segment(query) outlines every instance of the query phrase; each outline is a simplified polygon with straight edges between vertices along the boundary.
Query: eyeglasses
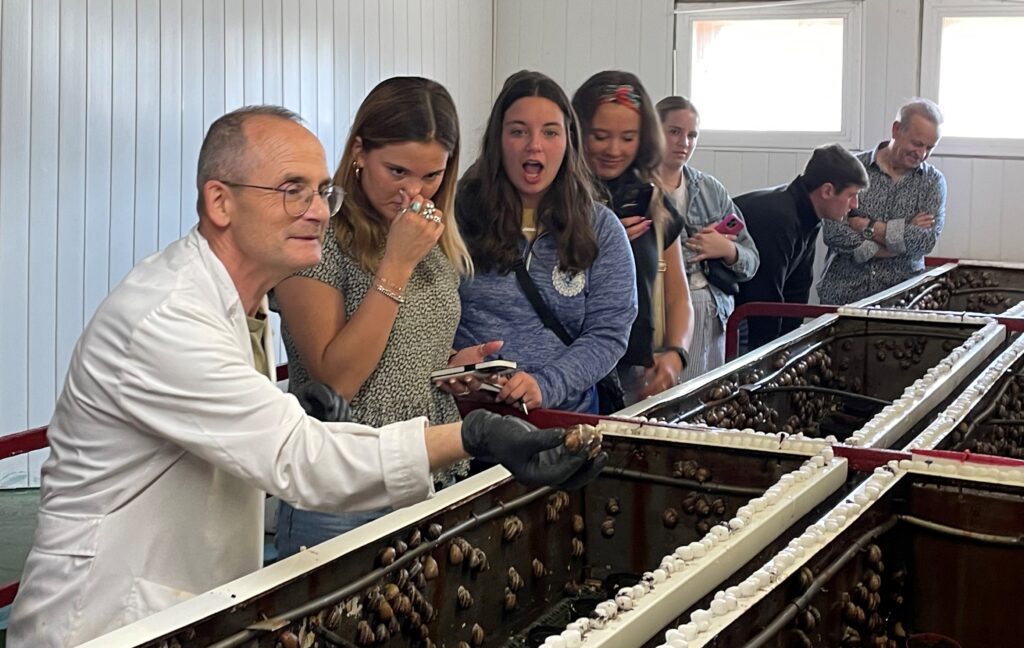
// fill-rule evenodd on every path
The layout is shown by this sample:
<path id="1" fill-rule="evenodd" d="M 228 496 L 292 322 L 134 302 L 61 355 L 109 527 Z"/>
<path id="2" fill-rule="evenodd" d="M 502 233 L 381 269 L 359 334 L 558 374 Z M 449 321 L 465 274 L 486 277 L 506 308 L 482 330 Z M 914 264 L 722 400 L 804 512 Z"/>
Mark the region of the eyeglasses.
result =
<path id="1" fill-rule="evenodd" d="M 257 189 L 267 191 L 274 191 L 282 193 L 283 203 L 285 211 L 288 215 L 297 218 L 303 216 L 311 206 L 314 194 L 318 194 L 327 206 L 331 217 L 336 215 L 343 203 L 345 192 L 341 187 L 334 185 L 328 185 L 319 189 L 314 189 L 309 185 L 301 183 L 287 183 L 279 187 L 272 187 L 225 181 L 220 181 L 229 187 Z"/>

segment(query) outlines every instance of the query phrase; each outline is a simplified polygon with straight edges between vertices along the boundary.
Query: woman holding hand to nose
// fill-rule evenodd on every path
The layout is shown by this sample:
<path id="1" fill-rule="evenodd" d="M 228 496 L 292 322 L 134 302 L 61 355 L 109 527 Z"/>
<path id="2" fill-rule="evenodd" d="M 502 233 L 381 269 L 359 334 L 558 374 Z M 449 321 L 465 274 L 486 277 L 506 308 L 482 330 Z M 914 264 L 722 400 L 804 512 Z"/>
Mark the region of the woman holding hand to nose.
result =
<path id="1" fill-rule="evenodd" d="M 418 77 L 397 77 L 383 81 L 371 91 L 358 110 L 333 182 L 345 191 L 345 201 L 327 229 L 320 263 L 281 282 L 274 290 L 274 306 L 281 314 L 283 335 L 289 359 L 289 390 L 294 391 L 311 380 L 326 383 L 351 403 L 354 422 L 377 426 L 425 415 L 435 425 L 460 420 L 452 395 L 433 386 L 428 376 L 432 370 L 478 361 L 500 349 L 502 343 L 491 340 L 454 353 L 451 346 L 460 316 L 459 277 L 472 273 L 472 261 L 451 217 L 459 155 L 459 127 L 454 103 L 443 85 Z M 282 556 L 319 543 L 387 513 L 383 510 L 337 515 L 298 510 L 283 502 L 280 506 L 276 543 Z M 435 476 L 435 481 L 445 486 L 469 469 L 465 462 Z M 457 384 L 448 390 L 463 392 L 475 385 Z"/>

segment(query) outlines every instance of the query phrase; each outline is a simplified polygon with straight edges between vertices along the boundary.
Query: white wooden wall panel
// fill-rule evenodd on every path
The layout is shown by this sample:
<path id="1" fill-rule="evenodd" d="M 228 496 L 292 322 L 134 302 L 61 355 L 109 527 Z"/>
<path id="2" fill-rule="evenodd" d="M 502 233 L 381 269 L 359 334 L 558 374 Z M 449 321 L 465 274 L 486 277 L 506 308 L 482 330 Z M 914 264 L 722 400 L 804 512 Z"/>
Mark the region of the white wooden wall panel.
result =
<path id="1" fill-rule="evenodd" d="M 4 316 L 0 318 L 0 351 L 4 360 L 4 383 L 0 393 L 0 418 L 5 432 L 20 429 L 28 426 L 29 378 L 28 332 L 29 328 L 29 284 L 27 252 L 29 248 L 29 204 L 32 100 L 31 91 L 31 2 L 27 0 L 5 0 L 2 4 L 3 18 L 0 24 L 0 129 L 0 162 L 7 161 L 0 176 L 0 276 L 4 297 Z M 28 457 L 15 457 L 0 461 L 0 486 L 15 487 L 27 484 Z"/>
<path id="2" fill-rule="evenodd" d="M 195 167 L 206 126 L 226 111 L 252 103 L 279 103 L 299 112 L 324 143 L 333 172 L 357 106 L 376 83 L 390 75 L 424 75 L 444 83 L 457 102 L 463 129 L 463 168 L 474 158 L 492 97 L 493 3 L 480 0 L 144 0 L 129 3 L 108 0 L 3 0 L 0 7 L 0 266 L 5 310 L 0 322 L 0 354 L 5 368 L 0 381 L 0 436 L 47 423 L 77 336 L 102 300 L 135 263 L 179 237 L 195 225 Z M 0 488 L 36 485 L 44 452 L 0 461 Z"/>
<path id="3" fill-rule="evenodd" d="M 638 74 L 655 100 L 668 93 L 672 86 L 672 0 L 496 0 L 495 17 L 495 95 L 510 74 L 521 69 L 530 69 L 544 72 L 560 84 L 569 96 L 592 74 L 605 69 L 621 69 Z"/>

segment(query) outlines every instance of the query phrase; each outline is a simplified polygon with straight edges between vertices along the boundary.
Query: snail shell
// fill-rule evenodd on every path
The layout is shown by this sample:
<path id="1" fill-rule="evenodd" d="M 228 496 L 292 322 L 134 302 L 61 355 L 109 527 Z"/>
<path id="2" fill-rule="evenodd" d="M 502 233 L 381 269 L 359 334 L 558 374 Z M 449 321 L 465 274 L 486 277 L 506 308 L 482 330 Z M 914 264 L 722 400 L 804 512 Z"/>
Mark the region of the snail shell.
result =
<path id="1" fill-rule="evenodd" d="M 558 521 L 559 517 L 559 508 L 553 503 L 549 502 L 545 508 L 545 520 L 550 523 Z"/>
<path id="2" fill-rule="evenodd" d="M 517 605 L 517 596 L 509 587 L 505 587 L 504 606 L 505 610 L 512 611 Z"/>
<path id="3" fill-rule="evenodd" d="M 428 537 L 433 540 L 439 538 L 443 531 L 443 528 L 441 524 L 437 523 L 432 523 L 427 527 L 427 531 L 426 533 Z"/>
<path id="4" fill-rule="evenodd" d="M 300 644 L 298 636 L 294 632 L 286 631 L 277 636 L 277 644 L 283 648 L 299 648 Z"/>
<path id="5" fill-rule="evenodd" d="M 387 566 L 391 564 L 395 561 L 397 552 L 394 547 L 386 547 L 379 553 L 378 561 L 381 566 Z"/>
<path id="6" fill-rule="evenodd" d="M 620 504 L 618 498 L 614 497 L 610 497 L 606 504 L 606 512 L 610 515 L 617 515 L 620 511 Z"/>
<path id="7" fill-rule="evenodd" d="M 358 622 L 356 630 L 356 641 L 359 646 L 370 646 L 374 644 L 376 639 L 373 630 L 367 621 L 363 620 Z"/>
<path id="8" fill-rule="evenodd" d="M 413 610 L 413 606 L 409 597 L 403 594 L 396 600 L 395 610 L 398 614 L 405 615 L 409 615 Z"/>
<path id="9" fill-rule="evenodd" d="M 376 628 L 374 632 L 375 640 L 378 643 L 384 643 L 390 639 L 390 633 L 386 624 L 380 623 Z"/>
<path id="10" fill-rule="evenodd" d="M 418 528 L 414 528 L 411 532 L 407 541 L 408 547 L 413 548 L 418 547 L 422 540 L 422 536 L 420 531 Z"/>
<path id="11" fill-rule="evenodd" d="M 538 559 L 534 558 L 531 563 L 533 574 L 536 578 L 540 578 L 544 576 L 546 572 L 544 564 Z"/>
<path id="12" fill-rule="evenodd" d="M 471 631 L 471 642 L 473 646 L 479 646 L 483 645 L 485 638 L 485 633 L 483 628 L 479 624 L 475 623 L 474 624 Z"/>
<path id="13" fill-rule="evenodd" d="M 489 563 L 485 552 L 479 548 L 474 548 L 471 553 L 469 563 L 471 569 L 478 571 L 485 571 L 489 569 Z"/>
<path id="14" fill-rule="evenodd" d="M 449 562 L 454 565 L 461 564 L 464 558 L 464 554 L 460 545 L 453 542 L 449 548 Z"/>
<path id="15" fill-rule="evenodd" d="M 383 591 L 383 595 L 385 600 L 390 603 L 397 599 L 400 593 L 400 589 L 395 583 L 389 583 L 384 586 Z"/>
<path id="16" fill-rule="evenodd" d="M 524 584 L 524 582 L 522 578 L 514 567 L 509 567 L 508 572 L 508 586 L 511 591 L 515 592 L 522 588 Z"/>
<path id="17" fill-rule="evenodd" d="M 386 601 L 381 599 L 378 609 L 376 611 L 379 618 L 383 621 L 388 621 L 393 618 L 393 609 L 391 605 Z"/>
<path id="18" fill-rule="evenodd" d="M 460 609 L 467 609 L 473 606 L 474 602 L 472 595 L 465 587 L 460 585 L 457 591 L 457 601 Z"/>
<path id="19" fill-rule="evenodd" d="M 678 524 L 679 513 L 676 509 L 669 507 L 662 513 L 662 521 L 664 526 L 669 529 L 675 528 Z"/>
<path id="20" fill-rule="evenodd" d="M 517 516 L 512 515 L 504 519 L 502 532 L 504 541 L 511 541 L 520 536 L 523 531 L 524 525 L 521 519 Z"/>
<path id="21" fill-rule="evenodd" d="M 579 557 L 583 555 L 584 551 L 584 543 L 580 539 L 576 538 L 572 538 L 571 545 L 571 555 L 574 557 Z"/>
<path id="22" fill-rule="evenodd" d="M 693 479 L 700 483 L 703 483 L 709 481 L 711 477 L 711 471 L 704 467 L 700 467 L 694 472 Z"/>
<path id="23" fill-rule="evenodd" d="M 428 555 L 424 560 L 423 565 L 423 574 L 427 580 L 431 580 L 437 577 L 439 571 L 437 562 L 433 557 Z"/>
<path id="24" fill-rule="evenodd" d="M 573 533 L 578 534 L 582 534 L 585 530 L 585 524 L 582 516 L 578 514 L 574 514 L 572 518 L 572 527 Z"/>
<path id="25" fill-rule="evenodd" d="M 871 544 L 866 547 L 867 555 L 867 560 L 872 564 L 876 564 L 880 562 L 882 558 L 882 552 L 880 548 L 877 544 Z"/>
<path id="26" fill-rule="evenodd" d="M 603 536 L 608 538 L 612 537 L 615 533 L 614 518 L 606 518 L 601 525 L 601 532 Z"/>

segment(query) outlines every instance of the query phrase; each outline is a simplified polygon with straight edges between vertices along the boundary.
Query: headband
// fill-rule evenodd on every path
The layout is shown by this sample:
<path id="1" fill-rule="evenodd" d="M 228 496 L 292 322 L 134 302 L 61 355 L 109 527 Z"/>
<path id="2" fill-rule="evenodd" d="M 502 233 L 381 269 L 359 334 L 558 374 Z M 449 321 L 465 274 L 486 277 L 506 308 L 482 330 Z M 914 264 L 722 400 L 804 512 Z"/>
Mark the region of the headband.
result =
<path id="1" fill-rule="evenodd" d="M 632 85 L 626 84 L 620 85 L 606 85 L 599 99 L 599 104 L 610 103 L 616 103 L 626 107 L 638 113 L 641 111 L 641 98 Z"/>

